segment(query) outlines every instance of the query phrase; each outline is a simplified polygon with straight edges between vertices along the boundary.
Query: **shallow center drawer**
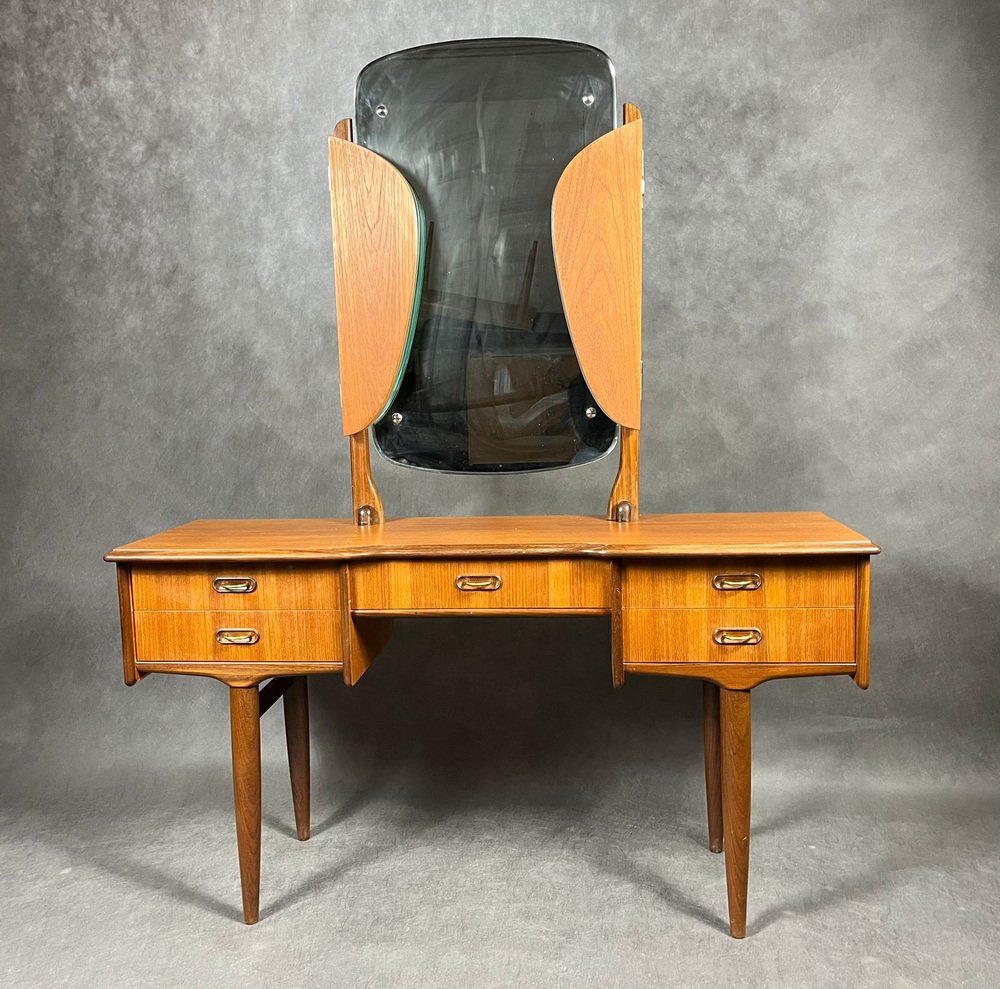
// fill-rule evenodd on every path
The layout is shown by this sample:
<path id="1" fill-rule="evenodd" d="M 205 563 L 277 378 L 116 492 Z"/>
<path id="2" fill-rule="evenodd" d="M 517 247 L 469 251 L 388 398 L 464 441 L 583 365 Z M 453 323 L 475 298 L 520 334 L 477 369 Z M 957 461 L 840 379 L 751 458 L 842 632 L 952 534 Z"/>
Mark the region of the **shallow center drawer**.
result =
<path id="1" fill-rule="evenodd" d="M 609 561 L 588 559 L 419 559 L 371 561 L 350 565 L 351 609 L 356 612 L 437 613 L 476 611 L 607 611 L 610 607 L 611 565 Z"/>
<path id="2" fill-rule="evenodd" d="M 328 565 L 323 566 L 237 563 L 135 566 L 132 570 L 133 607 L 137 611 L 219 611 L 326 610 L 340 608 L 340 567 Z"/>

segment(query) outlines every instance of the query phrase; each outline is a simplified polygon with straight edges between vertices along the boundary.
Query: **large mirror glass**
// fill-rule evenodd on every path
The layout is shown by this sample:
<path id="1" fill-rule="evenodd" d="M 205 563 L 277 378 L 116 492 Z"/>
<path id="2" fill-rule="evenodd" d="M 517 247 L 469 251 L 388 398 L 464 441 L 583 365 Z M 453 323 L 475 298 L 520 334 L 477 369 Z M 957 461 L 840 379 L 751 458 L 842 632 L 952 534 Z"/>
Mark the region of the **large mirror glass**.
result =
<path id="1" fill-rule="evenodd" d="M 551 243 L 551 205 L 554 188 L 565 166 L 581 148 L 615 127 L 614 69 L 606 54 L 583 44 L 537 39 L 486 39 L 425 46 L 391 54 L 367 66 L 358 77 L 355 115 L 356 141 L 393 162 L 408 179 L 427 216 L 427 260 L 410 354 L 394 401 L 372 430 L 377 447 L 389 459 L 409 466 L 456 472 L 502 472 L 548 469 L 590 462 L 609 452 L 615 441 L 616 427 L 593 401 L 574 353 L 560 299 Z"/>

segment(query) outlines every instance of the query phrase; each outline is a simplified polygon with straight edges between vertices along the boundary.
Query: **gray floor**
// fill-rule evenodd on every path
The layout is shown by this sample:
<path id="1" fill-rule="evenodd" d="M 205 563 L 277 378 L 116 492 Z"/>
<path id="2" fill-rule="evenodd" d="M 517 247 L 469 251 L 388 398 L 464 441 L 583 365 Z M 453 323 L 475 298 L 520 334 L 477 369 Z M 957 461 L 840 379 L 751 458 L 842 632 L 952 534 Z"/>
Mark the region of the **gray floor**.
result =
<path id="1" fill-rule="evenodd" d="M 1000 981 L 996 763 L 958 738 L 941 738 L 922 726 L 844 716 L 770 717 L 766 689 L 756 692 L 754 812 L 748 940 L 739 943 L 726 936 L 724 861 L 706 850 L 698 722 L 685 716 L 653 728 L 627 715 L 589 736 L 586 714 L 563 713 L 562 746 L 544 731 L 510 744 L 493 719 L 457 722 L 445 712 L 411 712 L 395 737 L 369 738 L 346 752 L 324 728 L 337 687 L 314 688 L 314 837 L 305 845 L 294 840 L 279 713 L 267 715 L 262 918 L 254 929 L 241 925 L 228 774 L 224 691 L 215 687 L 218 747 L 185 746 L 182 736 L 160 738 L 164 750 L 175 746 L 178 764 L 123 762 L 94 776 L 17 778 L 4 803 L 0 851 L 1 938 L 3 986 L 382 986 L 996 986 Z"/>

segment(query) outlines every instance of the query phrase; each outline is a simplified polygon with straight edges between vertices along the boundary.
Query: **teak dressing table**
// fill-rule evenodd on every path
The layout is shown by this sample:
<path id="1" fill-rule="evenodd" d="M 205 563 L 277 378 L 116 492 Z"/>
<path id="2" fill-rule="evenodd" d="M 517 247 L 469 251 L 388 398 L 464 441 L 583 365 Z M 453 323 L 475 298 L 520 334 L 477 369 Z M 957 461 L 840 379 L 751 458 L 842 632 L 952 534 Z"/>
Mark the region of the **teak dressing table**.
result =
<path id="1" fill-rule="evenodd" d="M 641 317 L 642 122 L 637 109 L 626 103 L 623 124 L 615 127 L 614 75 L 606 55 L 584 45 L 535 39 L 492 39 L 427 46 L 389 55 L 367 67 L 358 79 L 356 120 L 339 123 L 329 144 L 342 405 L 352 473 L 353 519 L 199 520 L 117 548 L 105 557 L 117 565 L 125 680 L 130 686 L 152 672 L 209 676 L 229 686 L 236 823 L 245 921 L 258 920 L 261 827 L 260 716 L 282 697 L 297 834 L 309 838 L 308 675 L 341 672 L 347 685 L 357 684 L 390 637 L 394 617 L 446 615 L 608 615 L 612 685 L 635 673 L 702 679 L 709 848 L 725 855 L 731 934 L 745 936 L 750 828 L 750 689 L 775 678 L 849 674 L 862 689 L 869 683 L 869 557 L 880 550 L 871 541 L 819 512 L 639 516 Z M 584 464 L 619 446 L 619 468 L 605 515 L 386 519 L 371 468 L 371 437 L 387 459 L 410 466 L 449 471 L 498 473 Z"/>

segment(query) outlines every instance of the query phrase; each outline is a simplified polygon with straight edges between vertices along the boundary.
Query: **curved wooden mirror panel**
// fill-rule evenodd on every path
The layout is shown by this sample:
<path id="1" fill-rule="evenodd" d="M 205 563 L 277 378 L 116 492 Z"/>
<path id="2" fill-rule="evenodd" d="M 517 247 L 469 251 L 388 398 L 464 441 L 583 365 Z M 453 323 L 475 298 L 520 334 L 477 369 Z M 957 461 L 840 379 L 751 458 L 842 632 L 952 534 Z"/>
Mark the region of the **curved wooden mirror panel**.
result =
<path id="1" fill-rule="evenodd" d="M 642 120 L 636 107 L 626 104 L 626 124 L 588 145 L 568 164 L 556 188 L 552 206 L 553 243 L 559 284 L 573 345 L 591 394 L 608 416 L 623 427 L 640 428 L 641 381 L 642 175 Z"/>
<path id="2" fill-rule="evenodd" d="M 416 318 L 416 301 L 422 274 L 424 226 L 420 205 L 406 179 L 388 160 L 336 134 L 329 141 L 330 182 L 333 229 L 341 397 L 344 435 L 352 435 L 364 431 L 387 410 L 398 386 L 401 370 L 407 359 Z M 349 133 L 349 127 L 338 124 L 339 134 Z"/>

